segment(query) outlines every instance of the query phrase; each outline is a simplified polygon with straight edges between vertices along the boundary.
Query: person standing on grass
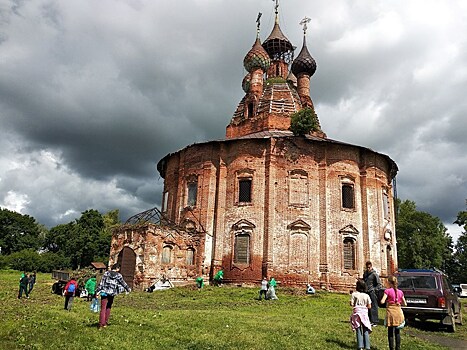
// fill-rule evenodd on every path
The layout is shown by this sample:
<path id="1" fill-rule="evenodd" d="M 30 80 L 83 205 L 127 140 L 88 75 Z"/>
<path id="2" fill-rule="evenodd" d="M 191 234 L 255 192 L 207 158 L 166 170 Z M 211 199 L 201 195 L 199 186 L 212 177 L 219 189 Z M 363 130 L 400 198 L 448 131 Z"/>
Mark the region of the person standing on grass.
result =
<path id="1" fill-rule="evenodd" d="M 203 288 L 204 284 L 204 281 L 202 277 L 200 276 L 198 276 L 195 281 L 196 283 L 197 288 L 199 289 Z"/>
<path id="2" fill-rule="evenodd" d="M 400 336 L 400 331 L 401 325 L 405 324 L 404 315 L 401 306 L 407 306 L 403 291 L 398 289 L 398 282 L 396 276 L 391 276 L 387 279 L 390 286 L 391 287 L 386 289 L 383 296 L 381 300 L 381 304 L 386 303 L 386 324 L 388 331 L 388 341 L 390 350 L 394 350 L 394 336 L 395 338 L 395 349 L 399 350 L 401 341 Z"/>
<path id="3" fill-rule="evenodd" d="M 78 289 L 78 284 L 74 277 L 71 277 L 71 278 L 67 283 L 64 288 L 64 292 L 65 300 L 64 309 L 70 311 L 71 311 L 72 306 L 74 298 Z"/>
<path id="4" fill-rule="evenodd" d="M 101 307 L 99 320 L 99 324 L 98 328 L 101 329 L 107 327 L 114 299 L 115 296 L 121 293 L 126 290 L 128 294 L 131 290 L 127 284 L 120 273 L 120 264 L 114 264 L 109 271 L 105 272 L 96 290 L 96 294 L 101 296 Z"/>
<path id="5" fill-rule="evenodd" d="M 353 308 L 352 314 L 350 318 L 351 325 L 353 330 L 356 331 L 357 345 L 357 349 L 370 349 L 370 340 L 369 335 L 371 332 L 372 328 L 370 320 L 368 316 L 368 310 L 371 309 L 372 303 L 370 297 L 366 292 L 367 289 L 365 281 L 362 279 L 358 279 L 356 283 L 356 291 L 352 293 L 351 297 L 350 304 Z"/>
<path id="6" fill-rule="evenodd" d="M 87 301 L 89 301 L 95 298 L 96 281 L 96 277 L 94 275 L 87 280 L 85 284 L 85 288 L 87 292 Z"/>
<path id="7" fill-rule="evenodd" d="M 21 299 L 23 291 L 24 291 L 25 294 L 27 299 L 29 299 L 28 290 L 28 281 L 29 283 L 28 275 L 25 273 L 23 273 L 20 278 L 19 285 L 18 299 Z"/>
<path id="8" fill-rule="evenodd" d="M 262 300 L 262 296 L 264 293 L 264 297 L 265 301 L 267 298 L 268 282 L 266 276 L 265 278 L 264 276 L 261 282 L 261 287 L 259 292 L 259 296 L 258 300 Z"/>
<path id="9" fill-rule="evenodd" d="M 28 293 L 31 293 L 32 289 L 33 289 L 34 285 L 36 282 L 36 272 L 34 271 L 33 273 L 29 275 L 28 284 L 29 284 L 29 288 Z"/>
<path id="10" fill-rule="evenodd" d="M 366 261 L 366 270 L 363 275 L 363 278 L 366 284 L 367 288 L 367 292 L 370 297 L 372 306 L 369 312 L 369 316 L 372 326 L 376 326 L 379 322 L 378 307 L 378 301 L 376 292 L 382 287 L 381 282 L 379 276 L 376 271 L 373 267 L 371 261 Z"/>
<path id="11" fill-rule="evenodd" d="M 216 274 L 213 279 L 214 285 L 216 286 L 220 286 L 223 280 L 223 272 L 222 267 Z"/>
<path id="12" fill-rule="evenodd" d="M 274 300 L 278 300 L 278 298 L 276 295 L 275 289 L 277 285 L 277 283 L 273 277 L 271 277 L 269 282 L 268 285 L 267 294 L 266 292 L 267 299 Z"/>

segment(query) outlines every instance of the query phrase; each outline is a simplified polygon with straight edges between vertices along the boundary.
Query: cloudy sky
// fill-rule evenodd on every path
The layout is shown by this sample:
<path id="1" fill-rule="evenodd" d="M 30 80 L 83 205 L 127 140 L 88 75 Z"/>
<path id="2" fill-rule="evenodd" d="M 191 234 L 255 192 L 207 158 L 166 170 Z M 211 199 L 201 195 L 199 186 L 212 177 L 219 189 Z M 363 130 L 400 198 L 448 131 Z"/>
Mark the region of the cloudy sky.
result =
<path id="1" fill-rule="evenodd" d="M 257 12 L 262 12 L 261 40 L 269 36 L 274 20 L 274 1 L 267 0 L 0 0 L 0 207 L 31 215 L 48 227 L 71 221 L 90 208 L 105 212 L 119 208 L 123 222 L 132 215 L 160 204 L 163 182 L 156 169 L 157 162 L 164 156 L 190 144 L 225 137 L 225 128 L 243 94 L 241 83 L 244 76 L 243 58 L 255 40 Z M 467 1 L 363 0 L 282 0 L 279 7 L 281 28 L 292 43 L 301 49 L 302 32 L 299 22 L 305 16 L 311 18 L 307 37 L 308 49 L 319 65 L 311 81 L 311 95 L 323 129 L 330 138 L 367 147 L 390 156 L 398 164 L 397 189 L 399 198 L 414 200 L 419 208 L 441 218 L 455 239 L 461 230 L 453 222 L 458 212 L 466 209 L 467 181 Z"/>

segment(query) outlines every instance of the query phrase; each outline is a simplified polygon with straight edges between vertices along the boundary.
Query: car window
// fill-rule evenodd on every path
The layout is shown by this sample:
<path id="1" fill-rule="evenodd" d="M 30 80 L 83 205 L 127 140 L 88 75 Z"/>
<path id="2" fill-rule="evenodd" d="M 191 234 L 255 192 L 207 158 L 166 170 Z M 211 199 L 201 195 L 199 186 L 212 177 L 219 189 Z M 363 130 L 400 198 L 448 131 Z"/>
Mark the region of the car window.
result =
<path id="1" fill-rule="evenodd" d="M 432 276 L 398 276 L 398 284 L 400 289 L 437 289 L 436 279 Z"/>

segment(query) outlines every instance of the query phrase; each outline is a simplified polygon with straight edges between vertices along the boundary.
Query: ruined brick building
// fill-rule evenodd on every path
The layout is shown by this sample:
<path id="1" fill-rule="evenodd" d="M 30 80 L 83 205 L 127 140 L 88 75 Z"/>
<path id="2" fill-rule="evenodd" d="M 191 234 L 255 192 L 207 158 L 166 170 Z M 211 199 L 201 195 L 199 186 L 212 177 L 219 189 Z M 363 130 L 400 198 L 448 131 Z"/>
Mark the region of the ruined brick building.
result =
<path id="1" fill-rule="evenodd" d="M 362 275 L 365 261 L 370 260 L 384 277 L 397 267 L 397 256 L 395 234 L 393 180 L 398 170 L 394 161 L 387 156 L 367 148 L 329 139 L 319 126 L 305 136 L 295 136 L 289 129 L 292 115 L 305 108 L 314 109 L 310 94 L 310 80 L 316 69 L 316 64 L 307 47 L 305 19 L 303 43 L 300 53 L 294 58 L 294 47 L 280 29 L 276 4 L 276 19 L 271 34 L 261 44 L 258 30 L 254 44 L 243 61 L 247 73 L 241 84 L 245 93 L 227 126 L 225 139 L 194 144 L 167 155 L 159 161 L 157 168 L 164 181 L 161 216 L 172 225 L 146 224 L 123 226 L 113 234 L 111 261 L 120 260 L 125 266 L 127 278 L 133 283 L 145 287 L 164 274 L 173 281 L 191 281 L 197 276 L 211 277 L 223 267 L 225 281 L 237 284 L 257 283 L 265 276 L 273 276 L 282 284 L 311 284 L 318 288 L 344 290 L 354 286 L 355 278 Z"/>

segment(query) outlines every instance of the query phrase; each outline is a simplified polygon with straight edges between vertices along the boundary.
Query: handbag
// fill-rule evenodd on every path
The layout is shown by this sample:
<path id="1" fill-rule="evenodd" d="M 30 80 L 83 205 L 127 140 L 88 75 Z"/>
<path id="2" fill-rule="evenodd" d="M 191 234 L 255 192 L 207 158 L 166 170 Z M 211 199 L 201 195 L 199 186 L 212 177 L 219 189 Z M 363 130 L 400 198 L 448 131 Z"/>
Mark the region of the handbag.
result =
<path id="1" fill-rule="evenodd" d="M 375 291 L 375 292 L 377 299 L 378 306 L 381 308 L 386 308 L 386 303 L 381 303 L 381 299 L 383 298 L 385 290 L 385 288 L 380 288 Z"/>
<path id="2" fill-rule="evenodd" d="M 403 320 L 403 321 L 400 325 L 395 328 L 399 329 L 403 329 L 405 326 L 405 320 Z"/>

